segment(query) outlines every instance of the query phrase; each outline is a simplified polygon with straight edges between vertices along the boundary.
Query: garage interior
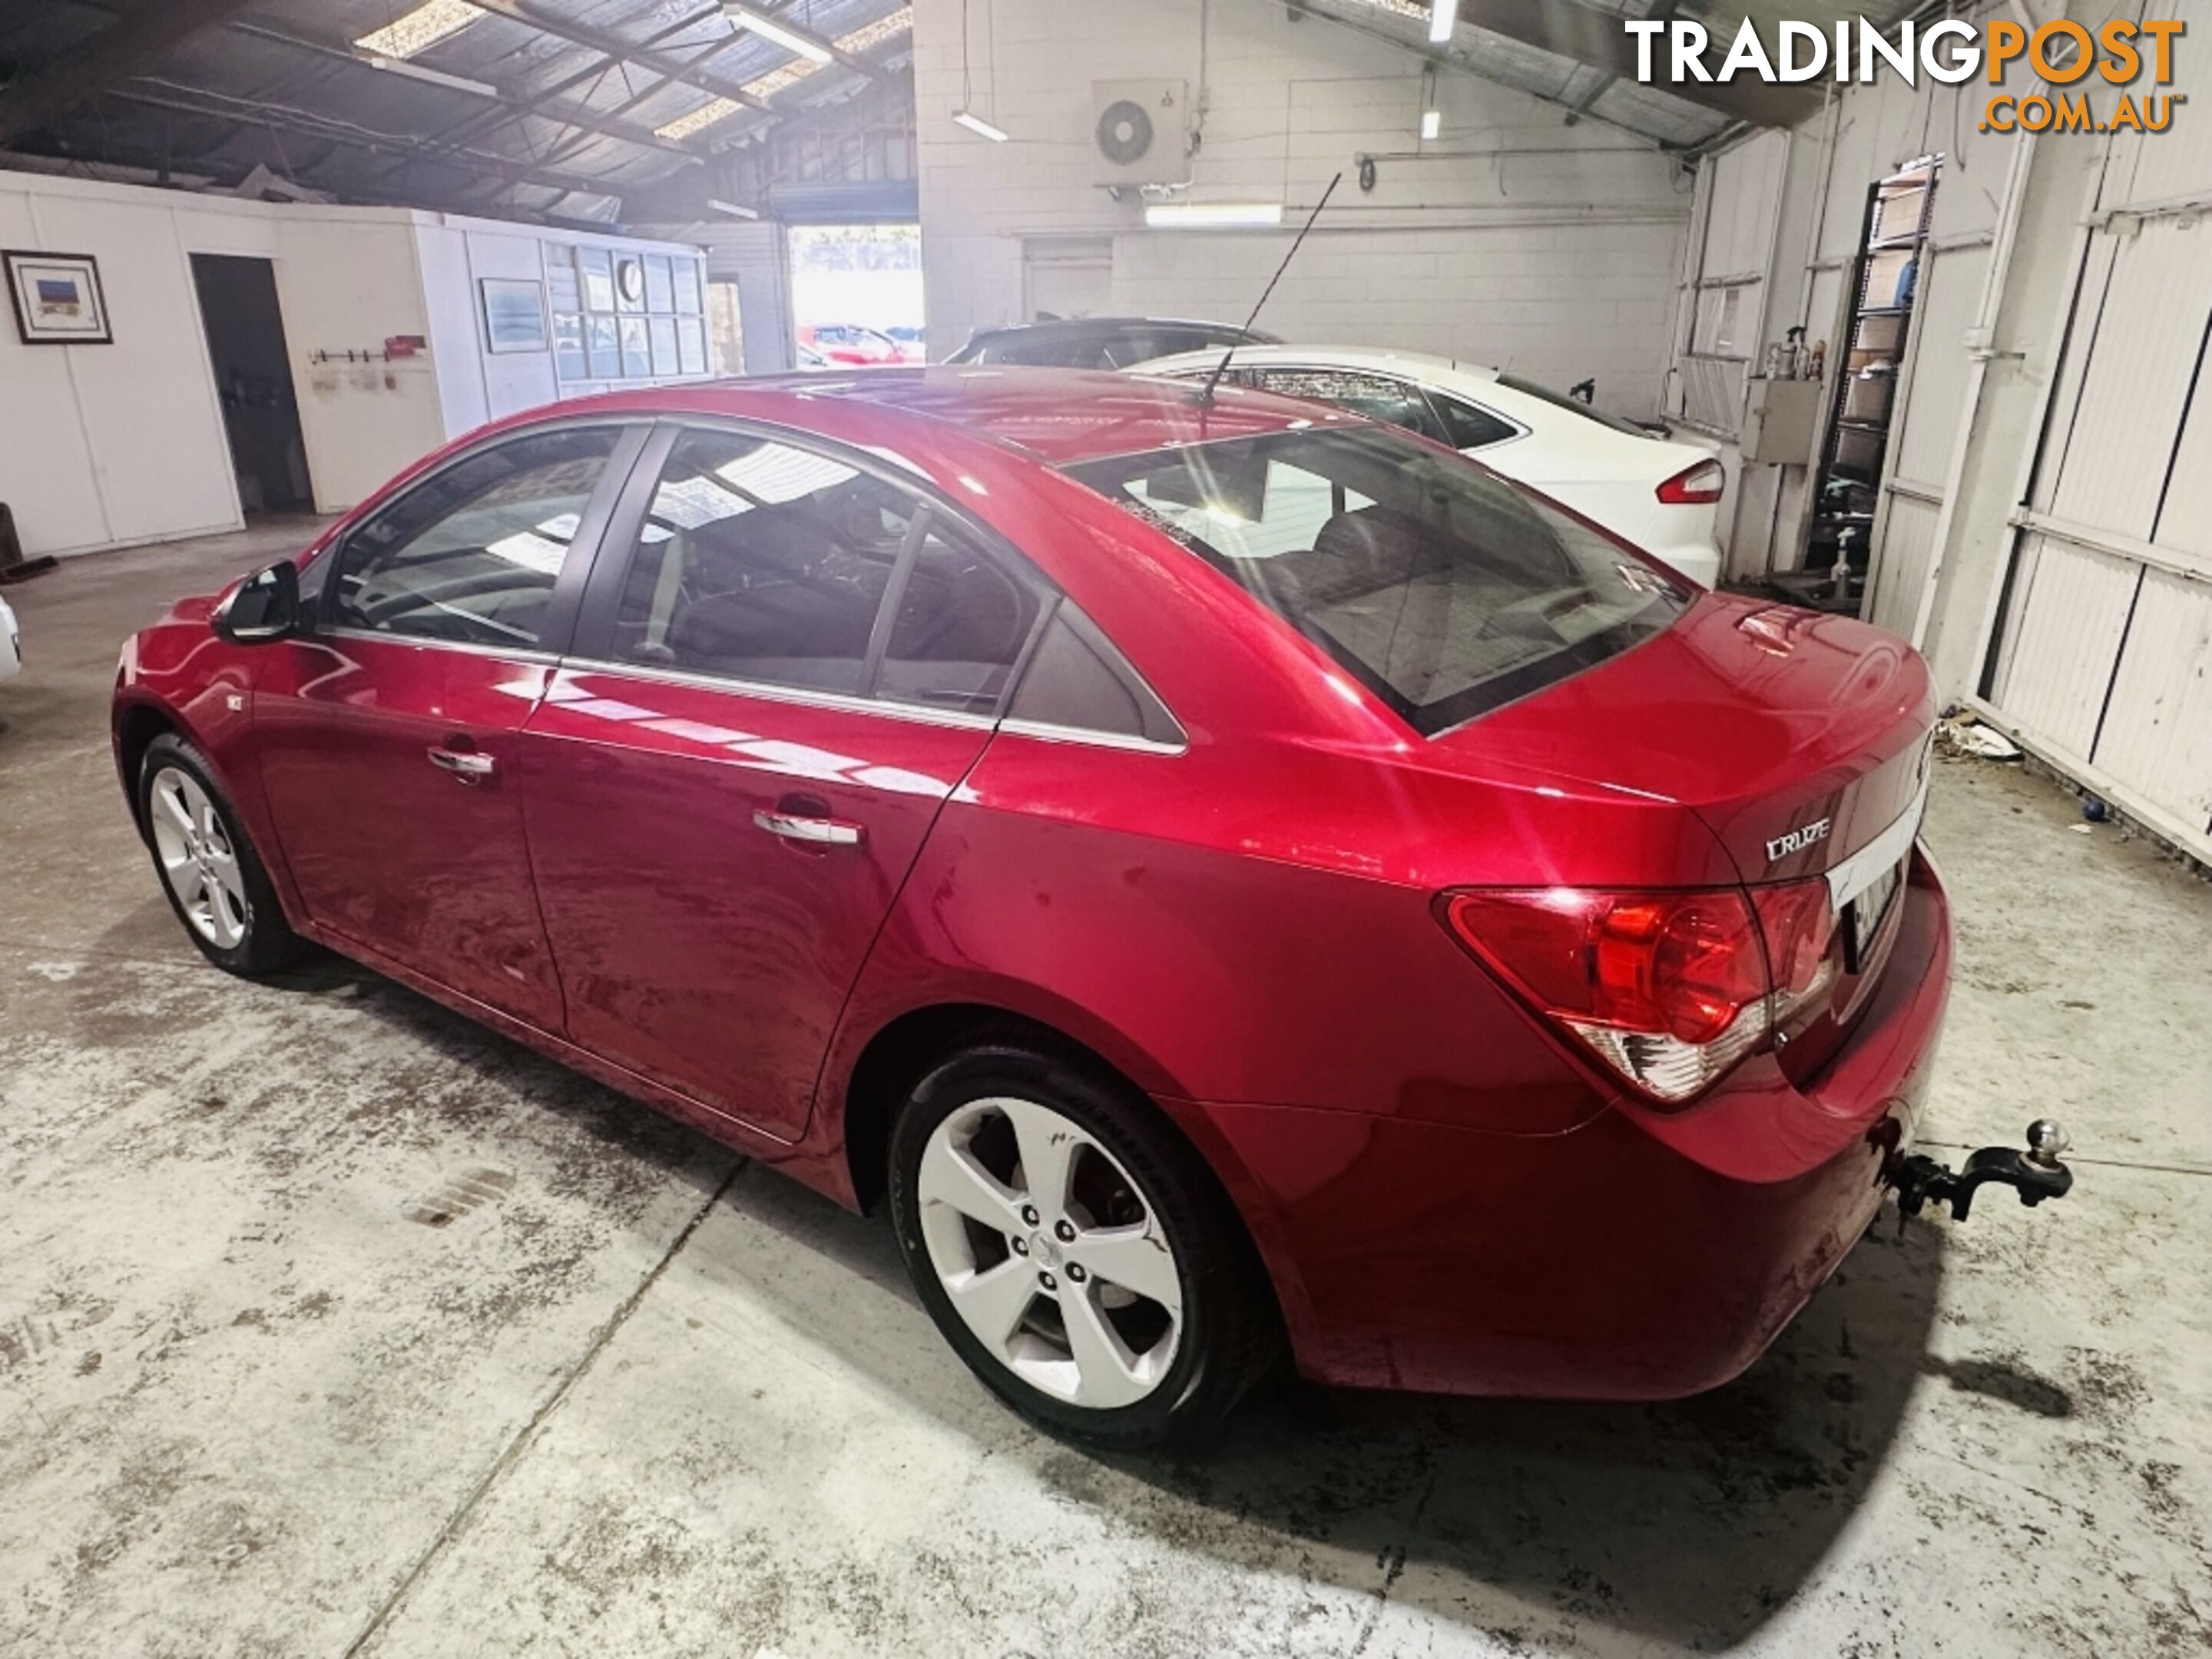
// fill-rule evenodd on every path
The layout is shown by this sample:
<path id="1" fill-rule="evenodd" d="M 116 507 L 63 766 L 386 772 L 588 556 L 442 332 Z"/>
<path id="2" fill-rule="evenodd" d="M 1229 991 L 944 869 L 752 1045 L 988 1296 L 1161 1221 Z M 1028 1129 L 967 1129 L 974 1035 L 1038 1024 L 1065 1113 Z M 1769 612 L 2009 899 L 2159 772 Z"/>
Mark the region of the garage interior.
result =
<path id="1" fill-rule="evenodd" d="M 22 673 L 0 684 L 0 826 L 16 864 L 0 927 L 0 1654 L 2180 1654 L 2212 1649 L 2212 393 L 2201 368 L 2212 325 L 2212 127 L 2189 110 L 2160 134 L 1982 131 L 1983 84 L 1639 85 L 1624 17 L 1836 21 L 1842 7 L 1659 0 L 1463 0 L 1441 41 L 1427 0 L 762 0 L 757 29 L 708 0 L 0 0 L 0 247 L 94 258 L 112 343 L 31 345 L 0 318 L 0 494 L 36 574 L 0 584 L 21 626 Z M 1091 1455 L 1035 1431 L 975 1383 L 909 1290 L 891 1230 L 336 957 L 250 985 L 209 968 L 176 927 L 117 787 L 107 712 L 118 647 L 167 607 L 300 549 L 415 459 L 489 421 L 574 396 L 802 369 L 846 323 L 935 363 L 980 331 L 1059 314 L 1243 319 L 1336 174 L 1345 178 L 1258 321 L 1283 340 L 1430 352 L 1510 370 L 1715 454 L 1724 586 L 1876 623 L 1928 657 L 1945 710 L 1924 838 L 1950 887 L 1958 939 L 1948 1024 L 1919 1143 L 1947 1158 L 2055 1116 L 2073 1136 L 2075 1193 L 2029 1215 L 1997 1194 L 1965 1225 L 1884 1216 L 1759 1363 L 1733 1384 L 1667 1406 L 1566 1405 L 1264 1387 L 1205 1456 Z M 1153 155 L 1120 162 L 1098 141 L 1101 98 L 1175 92 Z M 1147 223 L 1150 209 L 1215 204 L 1280 210 L 1261 228 Z M 2212 33 L 2206 0 L 2136 8 L 2030 2 L 2039 17 L 2177 16 Z M 1875 22 L 2017 15 L 2013 3 L 1868 9 Z"/>

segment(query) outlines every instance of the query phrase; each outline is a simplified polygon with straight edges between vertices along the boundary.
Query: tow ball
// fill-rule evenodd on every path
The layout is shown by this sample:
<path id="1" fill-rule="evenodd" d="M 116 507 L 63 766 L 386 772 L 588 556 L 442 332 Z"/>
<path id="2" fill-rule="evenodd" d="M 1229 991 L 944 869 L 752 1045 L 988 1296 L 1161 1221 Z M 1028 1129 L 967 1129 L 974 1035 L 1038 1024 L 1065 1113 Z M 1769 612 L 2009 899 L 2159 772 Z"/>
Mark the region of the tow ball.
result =
<path id="1" fill-rule="evenodd" d="M 2040 1118 L 2027 1126 L 2026 1150 L 2007 1146 L 1988 1146 L 1972 1152 L 1958 1172 L 1925 1155 L 1915 1154 L 1902 1159 L 1891 1180 L 1897 1191 L 1900 1220 L 1918 1214 L 1929 1201 L 1948 1202 L 1954 1220 L 1966 1220 L 1976 1189 L 1992 1182 L 2014 1188 L 2025 1206 L 2066 1195 L 2074 1182 L 2071 1170 L 2058 1158 L 2071 1144 L 2056 1121 Z"/>

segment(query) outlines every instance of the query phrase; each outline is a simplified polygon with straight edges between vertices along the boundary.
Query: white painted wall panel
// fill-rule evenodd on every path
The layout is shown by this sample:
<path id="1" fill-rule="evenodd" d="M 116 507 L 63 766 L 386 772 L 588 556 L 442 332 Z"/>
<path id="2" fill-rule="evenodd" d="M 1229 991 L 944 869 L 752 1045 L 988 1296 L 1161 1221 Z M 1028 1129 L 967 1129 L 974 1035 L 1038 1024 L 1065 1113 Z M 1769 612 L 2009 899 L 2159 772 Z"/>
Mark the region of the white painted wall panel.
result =
<path id="1" fill-rule="evenodd" d="M 467 234 L 457 228 L 425 224 L 416 228 L 416 252 L 422 275 L 426 329 L 430 345 L 430 360 L 446 430 L 466 432 L 489 422 L 493 413 L 483 376 L 480 331 L 471 301 L 471 283 Z"/>
<path id="2" fill-rule="evenodd" d="M 2094 760 L 2099 767 L 2179 817 L 2212 833 L 2212 585 L 2146 568 L 2117 673 L 2112 680 L 2110 702 Z"/>
<path id="3" fill-rule="evenodd" d="M 2028 591 L 2014 608 L 2014 638 L 2008 666 L 1995 698 L 2001 708 L 2033 734 L 2076 757 L 2087 759 L 2141 568 L 2131 562 L 2047 538 L 2040 538 Z"/>
<path id="4" fill-rule="evenodd" d="M 1706 279 L 1766 272 L 1778 197 L 1778 186 L 1789 143 L 1787 133 L 1771 130 L 1722 153 L 1713 161 L 1713 204 L 1705 242 L 1703 275 Z"/>
<path id="5" fill-rule="evenodd" d="M 33 553 L 65 551 L 107 541 L 105 513 L 94 473 L 90 445 L 76 399 L 70 360 L 78 348 L 33 347 L 21 343 L 11 315 L 0 319 L 0 501 L 9 504 L 26 548 Z M 29 198 L 0 191 L 0 246 L 25 247 L 37 245 Z"/>
<path id="6" fill-rule="evenodd" d="M 2122 132 L 2112 137 L 2111 155 L 2100 195 L 2101 206 L 2154 202 L 2212 191 L 2212 125 L 2191 103 L 2176 100 L 2170 128 L 2160 133 Z M 2136 5 L 2125 8 L 2131 15 L 2179 19 L 2186 28 L 2173 47 L 2174 84 L 2166 88 L 2153 87 L 2149 63 L 2128 88 L 2141 103 L 2147 95 L 2195 92 L 2201 82 L 2203 43 L 2212 35 L 2212 0 L 2161 0 L 2147 12 Z M 2093 78 L 2078 85 L 2092 88 L 2092 104 L 2100 115 L 2106 114 L 2118 91 Z"/>
<path id="7" fill-rule="evenodd" d="M 1872 580 L 1872 592 L 1865 619 L 1908 638 L 1915 623 L 1933 552 L 1933 535 L 1941 505 L 1910 495 L 1891 495 Z"/>
<path id="8" fill-rule="evenodd" d="M 2151 538 L 2160 546 L 2212 560 L 2212 379 L 2199 372 L 2190 410 L 2185 417 L 2165 498 Z"/>
<path id="9" fill-rule="evenodd" d="M 2078 403 L 2066 433 L 2051 510 L 2059 519 L 2140 539 L 2148 538 L 2189 388 L 2212 299 L 2212 231 L 2183 229 L 2174 219 L 2148 221 L 2136 235 L 2119 238 L 2111 283 L 2096 319 Z"/>
<path id="10" fill-rule="evenodd" d="M 478 349 L 488 410 L 495 419 L 556 401 L 562 395 L 550 351 L 490 353 L 485 336 L 480 284 L 486 277 L 537 283 L 544 303 L 547 238 L 539 234 L 471 229 L 467 234 L 469 270 L 465 297 Z"/>
<path id="11" fill-rule="evenodd" d="M 1979 246 L 1932 252 L 1924 256 L 1914 316 L 1913 366 L 1892 445 L 1894 477 L 1939 490 L 1944 484 L 1957 434 L 1968 370 L 1965 337 L 1977 309 L 1989 264 L 1990 250 Z"/>
<path id="12" fill-rule="evenodd" d="M 35 204 L 41 246 L 101 253 L 101 281 L 116 343 L 70 348 L 72 374 L 88 431 L 94 434 L 93 463 L 106 507 L 109 538 L 129 542 L 173 533 L 228 529 L 243 520 L 192 280 L 173 216 L 116 202 L 59 198 Z"/>

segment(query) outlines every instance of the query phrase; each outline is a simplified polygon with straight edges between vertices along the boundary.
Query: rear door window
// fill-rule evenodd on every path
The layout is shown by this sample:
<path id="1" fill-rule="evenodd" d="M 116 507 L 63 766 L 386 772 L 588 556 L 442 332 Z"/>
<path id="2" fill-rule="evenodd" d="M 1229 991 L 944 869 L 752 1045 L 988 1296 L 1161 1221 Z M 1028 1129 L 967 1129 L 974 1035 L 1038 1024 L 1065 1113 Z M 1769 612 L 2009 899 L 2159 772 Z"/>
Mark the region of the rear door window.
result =
<path id="1" fill-rule="evenodd" d="M 617 661 L 973 714 L 996 710 L 1051 589 L 1038 574 L 982 543 L 932 500 L 834 455 L 750 432 L 697 428 L 679 434 L 660 468 L 615 606 L 607 653 Z"/>
<path id="2" fill-rule="evenodd" d="M 746 433 L 693 430 L 681 434 L 664 465 L 636 540 L 614 622 L 613 653 L 617 660 L 854 695 L 860 694 L 877 617 L 915 520 L 915 498 L 838 459 Z"/>
<path id="3" fill-rule="evenodd" d="M 990 713 L 996 708 L 1038 614 L 1036 586 L 974 544 L 927 507 L 925 522 L 907 570 L 875 684 L 875 695 L 882 699 L 972 713 Z"/>
<path id="4" fill-rule="evenodd" d="M 1451 447 L 1464 452 L 1485 447 L 1519 435 L 1521 429 L 1504 418 L 1465 400 L 1443 393 L 1431 392 L 1429 398 L 1443 425 Z"/>

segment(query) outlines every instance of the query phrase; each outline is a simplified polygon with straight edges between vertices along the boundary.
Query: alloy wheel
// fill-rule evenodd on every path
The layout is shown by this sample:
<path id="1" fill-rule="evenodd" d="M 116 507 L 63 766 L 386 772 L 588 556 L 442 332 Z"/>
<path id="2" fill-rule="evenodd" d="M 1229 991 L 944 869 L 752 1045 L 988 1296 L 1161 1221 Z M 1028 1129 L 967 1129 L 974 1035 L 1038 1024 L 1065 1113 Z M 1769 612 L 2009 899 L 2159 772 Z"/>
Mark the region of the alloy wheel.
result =
<path id="1" fill-rule="evenodd" d="M 1131 1405 L 1148 1397 L 1169 1374 L 1183 1334 L 1182 1279 L 1174 1250 L 1155 1207 L 1110 1152 L 1073 1120 L 1032 1101 L 994 1097 L 968 1103 L 934 1127 L 921 1154 L 915 1188 L 921 1232 L 932 1267 L 955 1310 L 996 1360 L 1038 1390 L 1077 1406 L 1106 1411 Z"/>
<path id="2" fill-rule="evenodd" d="M 191 927 L 220 950 L 233 950 L 245 939 L 251 916 L 243 874 L 222 816 L 199 781 L 179 768 L 164 767 L 155 774 L 149 789 L 151 824 L 157 854 L 165 877 Z"/>

